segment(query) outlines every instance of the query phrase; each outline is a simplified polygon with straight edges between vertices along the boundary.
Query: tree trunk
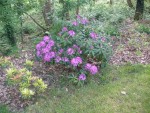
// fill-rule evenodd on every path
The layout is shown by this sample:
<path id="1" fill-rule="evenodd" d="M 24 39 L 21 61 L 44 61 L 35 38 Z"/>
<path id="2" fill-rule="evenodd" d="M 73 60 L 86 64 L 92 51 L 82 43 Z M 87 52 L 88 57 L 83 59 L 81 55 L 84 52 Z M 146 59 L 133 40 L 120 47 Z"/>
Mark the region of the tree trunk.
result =
<path id="1" fill-rule="evenodd" d="M 17 0 L 17 11 L 18 17 L 20 20 L 20 28 L 21 26 L 20 31 L 21 41 L 22 45 L 24 43 L 23 38 L 23 21 L 22 17 L 23 13 L 23 2 L 19 0 Z"/>
<path id="2" fill-rule="evenodd" d="M 114 4 L 113 3 L 113 2 L 114 1 L 110 0 L 110 5 Z"/>
<path id="3" fill-rule="evenodd" d="M 79 9 L 80 3 L 79 2 L 81 1 L 77 0 L 77 5 L 76 12 L 76 16 L 79 15 Z"/>
<path id="4" fill-rule="evenodd" d="M 138 20 L 142 19 L 144 10 L 144 0 L 137 0 L 136 9 L 134 17 L 134 20 Z"/>
<path id="5" fill-rule="evenodd" d="M 42 30 L 43 28 L 43 32 L 44 31 L 47 29 L 45 28 L 41 25 L 30 15 L 26 12 L 23 13 L 30 17 L 33 21 L 35 24 L 36 22 L 36 26 L 37 24 Z"/>
<path id="6" fill-rule="evenodd" d="M 59 0 L 59 1 L 63 6 L 62 15 L 63 15 L 62 19 L 64 19 L 64 16 L 66 20 L 70 20 L 69 6 L 68 6 L 70 1 Z"/>
<path id="7" fill-rule="evenodd" d="M 12 11 L 11 4 L 6 0 L 5 0 L 2 6 L 0 6 L 1 7 L 3 8 L 4 12 L 2 15 L 2 22 L 4 23 L 4 27 L 5 33 L 8 39 L 10 44 L 12 45 L 10 46 L 16 46 L 16 39 L 14 33 L 14 27 L 13 27 L 11 15 L 13 15 L 10 13 L 14 13 Z"/>
<path id="8" fill-rule="evenodd" d="M 130 8 L 133 8 L 133 4 L 132 4 L 131 0 L 127 0 L 127 3 Z"/>
<path id="9" fill-rule="evenodd" d="M 16 44 L 16 40 L 14 34 L 14 30 L 13 26 L 9 23 L 7 23 L 4 27 L 6 35 L 9 40 L 9 44 L 10 42 L 11 46 L 15 46 Z"/>
<path id="10" fill-rule="evenodd" d="M 44 3 L 43 11 L 42 11 L 44 19 L 46 26 L 50 26 L 51 25 L 53 21 L 53 16 L 52 18 L 53 14 L 53 5 L 52 0 L 46 0 L 45 5 Z"/>
<path id="11" fill-rule="evenodd" d="M 65 14 L 66 20 L 70 20 L 70 14 L 68 10 Z"/>

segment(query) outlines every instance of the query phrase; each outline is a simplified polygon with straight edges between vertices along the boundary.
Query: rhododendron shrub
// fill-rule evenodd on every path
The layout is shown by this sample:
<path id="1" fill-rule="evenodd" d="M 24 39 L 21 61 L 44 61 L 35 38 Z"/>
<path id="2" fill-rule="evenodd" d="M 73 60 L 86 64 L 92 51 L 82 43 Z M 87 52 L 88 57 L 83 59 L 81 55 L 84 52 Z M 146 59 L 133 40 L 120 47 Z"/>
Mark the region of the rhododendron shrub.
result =
<path id="1" fill-rule="evenodd" d="M 81 81 L 85 81 L 88 76 L 97 74 L 102 61 L 107 61 L 110 55 L 111 51 L 111 46 L 110 39 L 107 37 L 101 36 L 98 32 L 93 29 L 92 28 L 92 21 L 90 24 L 90 21 L 86 18 L 79 16 L 78 15 L 77 20 L 76 20 L 72 22 L 71 21 L 69 25 L 64 26 L 60 32 L 58 33 L 59 35 L 52 38 L 53 37 L 45 36 L 44 35 L 43 40 L 36 45 L 36 53 L 37 57 L 41 58 L 43 62 L 54 63 L 58 64 L 56 63 L 62 64 L 68 66 L 73 69 L 76 74 L 76 78 L 79 82 Z"/>
<path id="2" fill-rule="evenodd" d="M 59 31 L 60 36 L 56 38 L 60 41 L 59 42 L 64 48 L 74 44 L 78 45 L 82 51 L 82 55 L 86 57 L 83 58 L 91 58 L 98 62 L 106 62 L 109 60 L 110 56 L 112 53 L 112 39 L 104 34 L 98 31 L 97 32 L 96 25 L 96 21 L 94 21 L 94 19 L 91 21 L 90 21 L 86 18 L 82 17 L 79 15 L 78 15 L 76 20 L 75 20 L 69 23 L 71 24 L 64 26 L 60 32 Z"/>

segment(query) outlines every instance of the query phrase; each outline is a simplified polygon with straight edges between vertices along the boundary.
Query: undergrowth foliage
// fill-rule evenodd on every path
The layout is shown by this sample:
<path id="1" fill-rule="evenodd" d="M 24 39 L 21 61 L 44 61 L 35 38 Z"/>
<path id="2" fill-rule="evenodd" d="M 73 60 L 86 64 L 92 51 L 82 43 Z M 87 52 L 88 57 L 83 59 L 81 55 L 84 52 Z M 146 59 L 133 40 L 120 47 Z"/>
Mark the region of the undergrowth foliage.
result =
<path id="1" fill-rule="evenodd" d="M 110 38 L 102 36 L 92 28 L 92 21 L 94 24 L 94 20 L 90 21 L 86 18 L 78 15 L 76 20 L 73 21 L 69 24 L 63 27 L 61 31 L 57 34 L 60 36 L 55 36 L 55 39 L 50 36 L 44 36 L 43 40 L 40 41 L 36 46 L 36 53 L 37 57 L 41 59 L 43 62 L 53 64 L 62 64 L 71 68 L 75 73 L 70 73 L 71 77 L 72 79 L 73 77 L 74 81 L 79 81 L 76 83 L 84 83 L 84 82 L 88 76 L 97 74 L 100 69 L 100 67 L 102 64 L 107 62 L 110 56 L 111 52 L 111 42 Z"/>
<path id="2" fill-rule="evenodd" d="M 36 76 L 34 76 L 33 77 L 32 72 L 31 70 L 33 65 L 33 61 L 27 60 L 26 61 L 24 65 L 25 67 L 21 69 L 18 69 L 13 66 L 13 65 L 12 63 L 8 69 L 6 69 L 6 83 L 11 86 L 15 86 L 19 91 L 23 99 L 28 99 L 32 98 L 32 97 L 42 93 L 45 92 L 46 88 L 47 88 L 47 84 L 45 84 L 43 80 L 40 78 Z M 6 58 L 5 63 L 6 64 L 8 64 L 9 63 Z"/>

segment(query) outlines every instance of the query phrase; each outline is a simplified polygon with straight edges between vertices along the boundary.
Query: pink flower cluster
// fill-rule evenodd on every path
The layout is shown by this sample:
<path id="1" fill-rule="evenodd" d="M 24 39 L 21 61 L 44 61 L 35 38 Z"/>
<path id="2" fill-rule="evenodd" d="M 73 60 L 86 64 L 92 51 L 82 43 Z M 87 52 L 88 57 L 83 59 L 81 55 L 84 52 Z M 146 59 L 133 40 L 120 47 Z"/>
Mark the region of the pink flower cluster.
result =
<path id="1" fill-rule="evenodd" d="M 90 35 L 91 38 L 94 39 L 98 38 L 98 36 L 95 32 L 91 32 Z"/>
<path id="2" fill-rule="evenodd" d="M 48 36 L 44 36 L 43 40 L 36 45 L 36 53 L 37 57 L 42 58 L 44 62 L 51 62 L 51 60 L 53 60 L 57 63 L 59 63 L 61 61 L 65 62 L 70 62 L 70 65 L 71 63 L 70 61 L 73 59 L 77 59 L 75 58 L 70 59 L 67 57 L 68 56 L 71 56 L 77 54 L 82 54 L 82 51 L 79 46 L 75 45 L 74 44 L 71 48 L 70 46 L 65 52 L 64 49 L 60 48 L 58 51 L 54 50 L 55 42 Z M 67 54 L 67 56 L 66 56 L 63 56 L 62 53 L 67 53 Z M 79 58 L 79 60 L 82 58 L 77 57 L 78 60 Z M 81 62 L 82 61 L 78 62 L 81 63 Z"/>
<path id="3" fill-rule="evenodd" d="M 76 21 L 72 22 L 72 25 L 76 26 L 80 24 L 79 23 L 83 25 L 85 25 L 89 23 L 89 20 L 86 18 L 84 18 L 79 15 L 77 15 L 78 22 Z"/>
<path id="4" fill-rule="evenodd" d="M 80 74 L 78 78 L 78 80 L 84 81 L 85 79 L 86 81 L 86 75 L 84 74 Z"/>
<path id="5" fill-rule="evenodd" d="M 43 40 L 39 43 L 36 45 L 36 55 L 39 57 L 44 58 L 42 59 L 46 62 L 50 62 L 52 58 L 56 57 L 55 56 L 55 52 L 53 51 L 52 50 L 52 49 L 55 44 L 55 42 L 48 36 L 44 36 Z"/>
<path id="6" fill-rule="evenodd" d="M 79 54 L 78 55 L 82 54 L 82 51 L 79 46 L 75 44 L 71 47 L 70 47 L 65 51 L 61 48 L 56 51 L 54 50 L 55 42 L 48 36 L 44 36 L 43 40 L 36 45 L 36 53 L 37 57 L 38 57 L 42 58 L 44 62 L 48 62 L 55 61 L 55 63 L 65 62 L 69 64 L 74 67 L 81 66 L 81 67 L 83 66 L 83 62 L 84 62 L 82 58 L 79 56 L 74 57 L 73 55 Z M 86 67 L 81 69 L 83 69 L 90 72 L 90 74 L 94 75 L 98 72 L 98 68 L 94 65 L 88 63 L 84 66 Z M 82 81 L 86 80 L 86 75 L 83 73 L 79 75 L 78 80 Z M 68 53 L 64 55 L 68 55 L 67 56 L 63 56 L 63 53 Z"/>
<path id="7" fill-rule="evenodd" d="M 86 70 L 90 72 L 90 74 L 94 75 L 98 72 L 98 68 L 96 66 L 89 63 L 88 62 L 85 66 L 85 70 Z"/>
<path id="8" fill-rule="evenodd" d="M 72 58 L 71 60 L 71 64 L 75 67 L 79 65 L 80 64 L 82 64 L 82 60 L 81 57 L 77 56 L 79 57 Z"/>
<path id="9" fill-rule="evenodd" d="M 68 34 L 72 37 L 74 37 L 76 33 L 72 30 L 71 30 L 67 32 L 69 33 Z"/>

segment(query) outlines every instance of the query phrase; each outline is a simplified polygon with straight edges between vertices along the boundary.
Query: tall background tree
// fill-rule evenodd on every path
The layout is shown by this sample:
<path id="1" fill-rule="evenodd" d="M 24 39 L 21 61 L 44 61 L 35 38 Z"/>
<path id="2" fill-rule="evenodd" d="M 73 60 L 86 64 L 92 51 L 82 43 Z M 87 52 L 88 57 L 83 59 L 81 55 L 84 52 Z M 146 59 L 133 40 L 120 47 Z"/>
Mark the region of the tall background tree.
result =
<path id="1" fill-rule="evenodd" d="M 16 39 L 14 34 L 13 19 L 12 20 L 13 14 L 13 9 L 11 5 L 11 2 L 13 1 L 7 0 L 1 0 L 0 9 L 0 15 L 1 13 L 0 17 L 3 23 L 4 27 L 5 35 L 8 39 L 9 43 L 11 46 L 15 46 L 16 44 Z"/>
<path id="2" fill-rule="evenodd" d="M 133 5 L 131 0 L 127 0 L 127 3 L 129 7 L 133 8 Z"/>
<path id="3" fill-rule="evenodd" d="M 144 8 L 144 0 L 137 0 L 136 7 L 135 15 L 134 16 L 134 20 L 139 20 L 143 18 Z"/>

